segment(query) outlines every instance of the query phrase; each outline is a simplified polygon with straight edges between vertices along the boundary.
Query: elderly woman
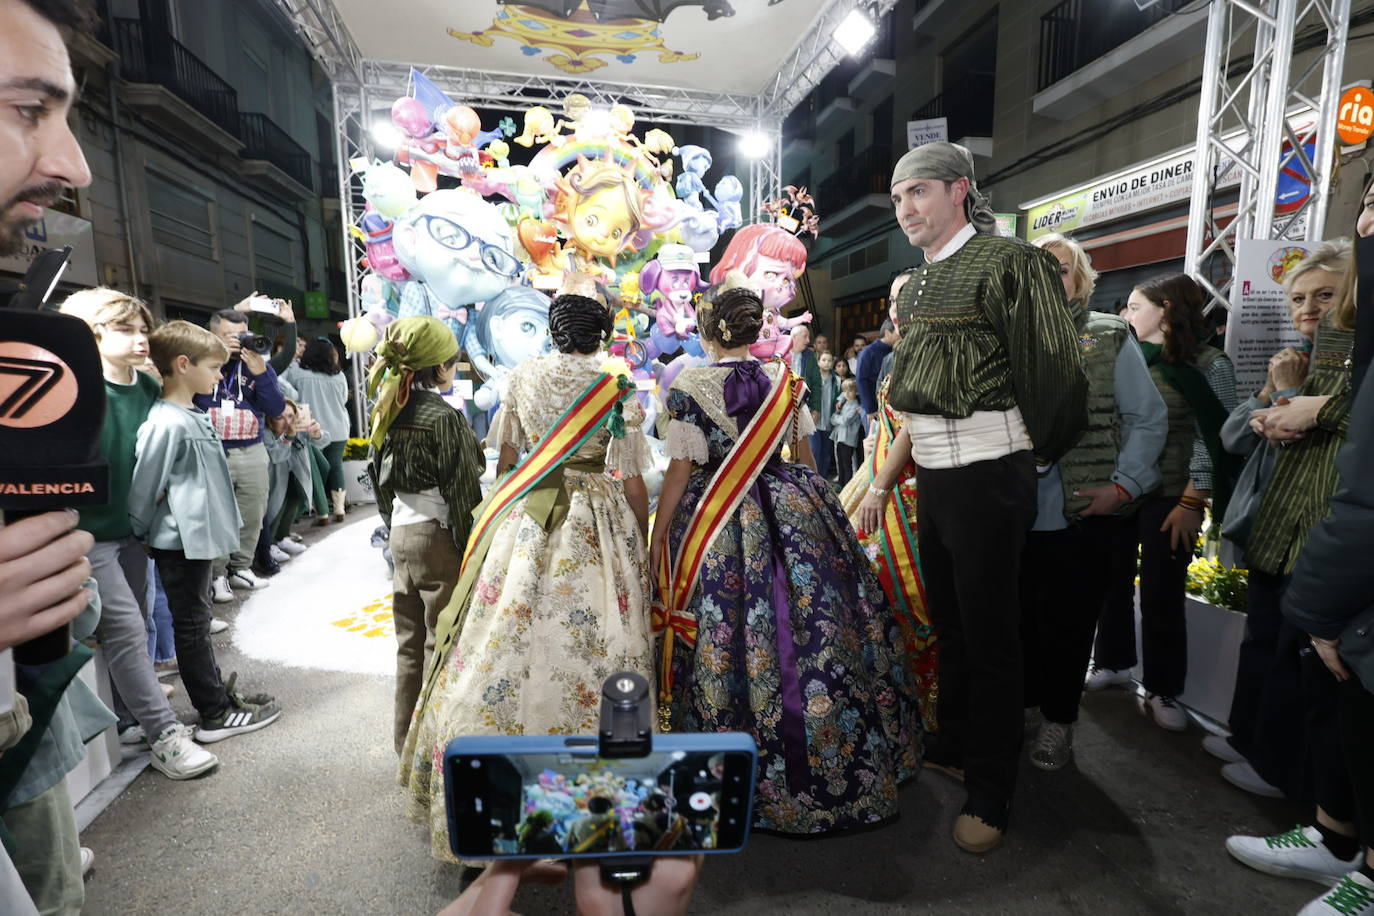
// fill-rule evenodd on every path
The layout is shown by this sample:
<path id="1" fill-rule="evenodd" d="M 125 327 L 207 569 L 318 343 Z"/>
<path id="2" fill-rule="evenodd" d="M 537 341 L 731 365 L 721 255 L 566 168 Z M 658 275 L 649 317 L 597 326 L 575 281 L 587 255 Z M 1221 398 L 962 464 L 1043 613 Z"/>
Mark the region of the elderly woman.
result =
<path id="1" fill-rule="evenodd" d="M 1245 638 L 1241 646 L 1232 705 L 1228 720 L 1233 735 L 1208 737 L 1203 748 L 1226 763 L 1222 776 L 1244 790 L 1279 797 L 1286 789 L 1299 790 L 1294 780 L 1305 756 L 1297 742 L 1272 740 L 1300 727 L 1303 666 L 1292 645 L 1279 646 L 1302 638 L 1296 629 L 1283 623 L 1279 609 L 1288 576 L 1265 571 L 1250 560 Z M 1325 243 L 1291 270 L 1284 279 L 1290 317 L 1302 340 L 1301 346 L 1281 348 L 1269 361 L 1265 385 L 1235 408 L 1222 430 L 1223 442 L 1231 452 L 1249 455 L 1266 493 L 1282 450 L 1251 429 L 1252 416 L 1279 401 L 1296 397 L 1307 379 L 1319 324 L 1335 304 L 1342 274 L 1351 262 L 1348 242 Z M 1222 535 L 1247 548 L 1255 540 L 1252 531 L 1242 529 L 1237 518 L 1229 518 Z M 1262 759 L 1260 766 L 1277 779 L 1263 779 L 1248 758 Z M 1260 542 L 1260 564 L 1292 566 L 1262 559 L 1270 551 Z M 1272 526 L 1277 517 L 1271 508 L 1268 524 Z"/>
<path id="2" fill-rule="evenodd" d="M 1168 412 L 1126 321 L 1114 315 L 1088 310 L 1097 275 L 1085 250 L 1075 241 L 1056 233 L 1038 238 L 1034 244 L 1051 252 L 1060 263 L 1060 276 L 1078 329 L 1084 369 L 1088 379 L 1088 425 L 1074 448 L 1037 477 L 1037 517 L 1028 536 L 1021 560 L 1022 628 L 1026 708 L 1039 707 L 1043 717 L 1029 758 L 1034 767 L 1049 771 L 1061 769 L 1072 758 L 1072 727 L 1076 720 L 1098 616 L 1109 586 L 1114 544 L 1134 537 L 1136 503 L 1161 484 L 1158 462 L 1168 431 Z"/>

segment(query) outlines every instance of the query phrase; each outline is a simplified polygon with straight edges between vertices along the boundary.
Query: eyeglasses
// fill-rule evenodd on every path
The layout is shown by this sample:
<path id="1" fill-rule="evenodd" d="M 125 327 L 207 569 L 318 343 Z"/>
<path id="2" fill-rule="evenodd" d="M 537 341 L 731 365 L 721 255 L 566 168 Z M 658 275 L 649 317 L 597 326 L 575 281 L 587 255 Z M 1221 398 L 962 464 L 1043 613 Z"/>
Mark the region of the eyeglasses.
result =
<path id="1" fill-rule="evenodd" d="M 430 237 L 439 244 L 453 251 L 463 251 L 475 242 L 479 245 L 482 263 L 491 272 L 508 277 L 514 277 L 521 271 L 521 265 L 519 260 L 499 247 L 476 237 L 461 225 L 445 217 L 433 214 L 424 214 L 423 218 Z"/>

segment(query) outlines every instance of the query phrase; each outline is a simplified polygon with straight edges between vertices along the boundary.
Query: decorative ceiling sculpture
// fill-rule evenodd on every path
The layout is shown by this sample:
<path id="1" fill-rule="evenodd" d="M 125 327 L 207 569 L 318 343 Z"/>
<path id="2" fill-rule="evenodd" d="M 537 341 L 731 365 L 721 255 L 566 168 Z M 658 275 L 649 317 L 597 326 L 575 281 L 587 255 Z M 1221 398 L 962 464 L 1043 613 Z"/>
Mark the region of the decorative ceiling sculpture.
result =
<path id="1" fill-rule="evenodd" d="M 505 0 L 499 0 L 504 5 L 536 7 L 563 18 L 568 18 L 581 7 L 585 7 L 598 22 L 626 19 L 649 19 L 662 23 L 675 9 L 686 6 L 697 6 L 703 8 L 709 20 L 736 15 L 732 5 L 724 0 L 522 0 L 518 3 L 509 3 Z M 780 1 L 770 0 L 770 5 Z"/>
<path id="2" fill-rule="evenodd" d="M 674 6 L 688 5 L 674 0 L 547 0 L 544 5 L 514 4 L 502 8 L 488 28 L 473 32 L 447 29 L 450 36 L 484 47 L 492 47 L 496 37 L 512 39 L 520 43 L 522 53 L 531 57 L 545 53 L 544 60 L 563 72 L 574 74 L 587 73 L 609 65 L 608 56 L 622 63 L 633 64 L 640 54 L 656 54 L 659 62 L 665 64 L 696 60 L 700 54 L 675 51 L 666 47 L 657 20 L 646 18 L 623 18 L 599 21 L 596 13 L 587 9 L 589 2 L 600 9 L 614 7 L 618 10 L 632 7 L 665 16 Z"/>

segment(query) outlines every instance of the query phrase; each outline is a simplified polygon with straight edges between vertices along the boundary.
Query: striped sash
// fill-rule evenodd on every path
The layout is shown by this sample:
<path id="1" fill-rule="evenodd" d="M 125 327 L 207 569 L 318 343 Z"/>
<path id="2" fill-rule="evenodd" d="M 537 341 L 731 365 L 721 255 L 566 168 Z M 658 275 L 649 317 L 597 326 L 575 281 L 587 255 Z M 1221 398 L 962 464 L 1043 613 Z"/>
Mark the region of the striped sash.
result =
<path id="1" fill-rule="evenodd" d="M 672 679 L 671 663 L 674 640 L 681 637 L 689 647 L 696 645 L 698 621 L 686 608 L 698 584 L 707 553 L 765 466 L 781 445 L 801 396 L 802 379 L 783 363 L 783 373 L 709 482 L 685 531 L 675 559 L 666 548 L 661 553 L 657 574 L 658 595 L 653 608 L 654 633 L 664 633 L 660 670 L 660 706 L 665 707 L 671 697 Z"/>
<path id="2" fill-rule="evenodd" d="M 919 618 L 926 604 L 915 535 L 908 521 L 909 508 L 899 481 L 892 489 L 891 497 L 886 503 L 879 529 L 869 535 L 877 538 L 879 546 L 879 577 L 887 588 L 899 615 L 907 621 L 919 638 L 929 637 L 932 628 Z M 884 406 L 878 412 L 878 426 L 875 443 L 869 458 L 870 479 L 875 479 L 887 456 L 897 433 L 888 408 Z M 919 609 L 912 604 L 913 597 L 920 601 Z"/>

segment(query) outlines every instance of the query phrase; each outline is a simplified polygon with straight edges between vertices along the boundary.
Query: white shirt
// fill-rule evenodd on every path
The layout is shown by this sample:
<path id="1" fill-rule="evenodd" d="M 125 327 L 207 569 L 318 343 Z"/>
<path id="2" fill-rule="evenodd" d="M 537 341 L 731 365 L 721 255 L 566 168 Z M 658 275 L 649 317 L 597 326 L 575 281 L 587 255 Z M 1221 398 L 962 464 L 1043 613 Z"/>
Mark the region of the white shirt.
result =
<path id="1" fill-rule="evenodd" d="M 934 255 L 928 257 L 927 263 L 936 263 L 949 257 L 957 252 L 973 237 L 978 233 L 971 223 L 967 223 L 944 247 Z"/>

